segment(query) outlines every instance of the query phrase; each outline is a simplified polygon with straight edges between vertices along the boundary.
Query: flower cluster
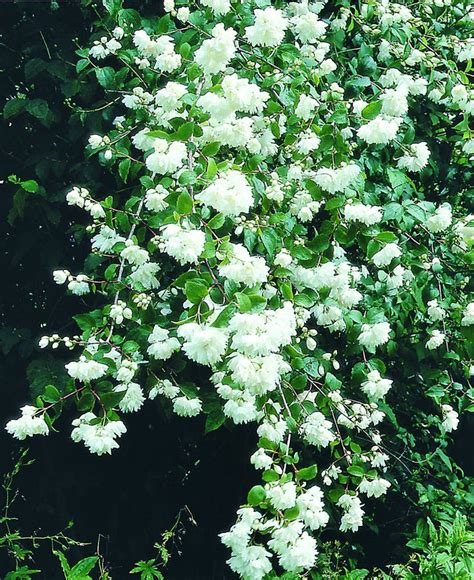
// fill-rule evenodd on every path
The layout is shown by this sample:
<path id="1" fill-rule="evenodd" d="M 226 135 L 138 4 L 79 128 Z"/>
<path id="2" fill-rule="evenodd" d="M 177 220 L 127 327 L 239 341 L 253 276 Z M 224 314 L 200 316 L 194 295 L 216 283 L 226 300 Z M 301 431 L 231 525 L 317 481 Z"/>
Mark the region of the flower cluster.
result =
<path id="1" fill-rule="evenodd" d="M 474 92 L 468 87 L 466 61 L 472 57 L 472 18 L 448 3 L 442 17 L 424 1 L 410 7 L 388 2 L 310 2 L 205 0 L 194 3 L 165 1 L 167 15 L 140 28 L 128 11 L 119 10 L 111 38 L 103 35 L 84 55 L 98 67 L 106 59 L 117 115 L 106 135 L 91 135 L 87 151 L 127 185 L 108 197 L 76 185 L 66 196 L 67 202 L 91 214 L 92 258 L 85 272 L 74 276 L 67 270 L 55 270 L 53 279 L 75 295 L 98 294 L 102 306 L 76 318 L 82 333 L 74 337 L 42 337 L 40 347 L 65 345 L 79 353 L 66 365 L 69 381 L 63 393 L 51 388 L 36 407 L 23 406 L 21 418 L 9 422 L 6 429 L 17 438 L 49 433 L 50 407 L 75 399 L 82 414 L 73 421 L 72 439 L 98 454 L 111 453 L 126 430 L 120 414 L 135 412 L 151 400 L 186 418 L 206 414 L 206 430 L 216 429 L 225 422 L 254 423 L 259 445 L 249 461 L 261 472 L 262 484 L 252 488 L 234 526 L 220 538 L 231 551 L 229 566 L 245 580 L 262 580 L 277 564 L 288 573 L 306 573 L 317 564 L 317 533 L 333 519 L 341 532 L 359 530 L 373 501 L 398 485 L 396 467 L 388 462 L 406 453 L 383 435 L 389 420 L 397 430 L 396 406 L 412 392 L 428 399 L 433 411 L 423 428 L 435 441 L 458 428 L 459 412 L 468 407 L 469 378 L 474 372 L 471 347 L 474 309 L 465 292 L 474 239 L 473 217 L 463 208 L 463 185 L 455 183 L 473 149 L 474 137 L 468 121 L 474 110 Z M 436 50 L 426 44 L 425 28 L 440 37 Z M 449 168 L 440 160 L 449 155 Z"/>

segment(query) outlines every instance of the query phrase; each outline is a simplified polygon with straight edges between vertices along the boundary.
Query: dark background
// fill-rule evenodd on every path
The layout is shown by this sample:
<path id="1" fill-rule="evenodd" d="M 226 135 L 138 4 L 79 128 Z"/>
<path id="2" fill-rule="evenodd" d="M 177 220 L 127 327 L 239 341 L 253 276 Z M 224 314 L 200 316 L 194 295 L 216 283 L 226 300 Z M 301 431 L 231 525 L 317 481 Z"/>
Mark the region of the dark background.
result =
<path id="1" fill-rule="evenodd" d="M 79 272 L 90 248 L 83 230 L 85 216 L 81 211 L 65 205 L 64 196 L 72 184 L 94 184 L 95 190 L 114 191 L 115 181 L 94 162 L 84 159 L 84 147 L 90 134 L 109 126 L 106 112 L 81 114 L 81 110 L 99 108 L 104 97 L 94 78 L 79 78 L 75 74 L 76 46 L 87 46 L 93 29 L 93 13 L 76 2 L 0 2 L 0 90 L 2 103 L 20 94 L 23 102 L 3 120 L 0 133 L 1 281 L 0 312 L 0 387 L 3 393 L 0 415 L 0 474 L 9 471 L 21 445 L 13 440 L 1 427 L 46 384 L 60 381 L 64 363 L 58 350 L 52 355 L 37 348 L 38 337 L 46 333 L 74 334 L 75 328 L 70 317 L 91 307 L 76 297 L 65 297 L 64 288 L 54 284 L 50 273 L 60 266 Z M 217 534 L 228 529 L 235 519 L 235 511 L 259 476 L 247 461 L 255 445 L 254 427 L 225 428 L 205 436 L 203 420 L 167 417 L 155 403 L 149 402 L 140 413 L 126 416 L 128 431 L 112 456 L 96 457 L 69 439 L 72 412 L 66 411 L 58 425 L 59 432 L 27 441 L 34 463 L 21 471 L 14 485 L 21 491 L 11 512 L 19 518 L 18 525 L 24 535 L 49 535 L 64 529 L 72 519 L 75 525 L 67 531 L 69 536 L 92 545 L 69 550 L 68 559 L 73 562 L 94 552 L 100 536 L 100 551 L 115 579 L 127 578 L 135 561 L 155 557 L 153 545 L 181 514 L 175 538 L 167 545 L 172 555 L 164 576 L 171 580 L 204 580 L 233 578 L 225 562 L 228 555 Z M 401 560 L 406 539 L 402 530 L 412 529 L 418 517 L 402 498 L 377 507 L 381 534 L 366 527 L 350 543 L 354 551 L 359 540 L 366 548 L 359 562 L 367 567 Z M 33 566 L 44 572 L 36 577 L 52 580 L 62 578 L 59 565 L 47 543 L 35 551 Z M 470 442 L 467 420 L 463 419 L 452 454 L 469 472 Z M 35 179 L 40 187 L 37 193 L 27 193 L 7 179 L 13 173 L 21 180 Z M 157 13 L 157 1 L 130 2 L 126 7 L 140 7 L 141 13 Z M 0 553 L 0 577 L 14 567 L 3 549 Z"/>
<path id="2" fill-rule="evenodd" d="M 65 101 L 68 97 L 74 105 L 88 109 L 101 104 L 102 95 L 95 79 L 77 81 L 75 43 L 86 46 L 92 30 L 93 15 L 75 2 L 59 2 L 56 10 L 48 3 L 13 2 L 0 8 L 0 105 L 19 93 L 25 96 L 25 105 L 20 112 L 3 120 L 0 136 L 1 223 L 0 227 L 2 284 L 0 300 L 0 384 L 3 392 L 0 425 L 18 415 L 18 407 L 30 401 L 30 384 L 33 391 L 61 376 L 61 352 L 51 355 L 37 348 L 38 337 L 46 333 L 75 333 L 71 317 L 87 307 L 76 298 L 69 297 L 51 279 L 52 270 L 61 266 L 79 272 L 90 248 L 81 228 L 72 226 L 88 218 L 79 210 L 67 206 L 63 197 L 72 184 L 93 183 L 107 191 L 115 185 L 96 163 L 84 160 L 84 147 L 90 134 L 101 127 L 102 114 L 89 114 L 85 125 Z M 155 557 L 154 545 L 182 512 L 175 539 L 166 545 L 172 554 L 165 577 L 172 579 L 230 578 L 225 562 L 228 553 L 217 534 L 229 528 L 248 488 L 258 476 L 250 466 L 248 459 L 256 440 L 252 427 L 204 435 L 203 419 L 185 420 L 164 416 L 157 404 L 150 401 L 138 415 L 127 415 L 128 432 L 112 456 L 97 457 L 69 439 L 73 414 L 66 411 L 58 426 L 59 433 L 27 441 L 34 464 L 23 468 L 14 485 L 21 492 L 12 509 L 23 535 L 49 535 L 64 529 L 72 519 L 75 525 L 66 534 L 92 546 L 71 549 L 67 557 L 72 562 L 94 553 L 100 533 L 100 549 L 114 578 L 126 578 L 135 561 Z M 35 576 L 54 580 L 63 576 L 48 543 L 36 551 L 31 567 L 39 567 L 43 573 Z M 10 470 L 21 446 L 0 427 L 0 474 Z M 26 193 L 6 179 L 13 174 L 22 180 L 36 179 L 40 186 L 38 193 Z M 0 551 L 0 578 L 15 566 Z M 138 2 L 142 11 L 158 11 L 157 2 Z"/>

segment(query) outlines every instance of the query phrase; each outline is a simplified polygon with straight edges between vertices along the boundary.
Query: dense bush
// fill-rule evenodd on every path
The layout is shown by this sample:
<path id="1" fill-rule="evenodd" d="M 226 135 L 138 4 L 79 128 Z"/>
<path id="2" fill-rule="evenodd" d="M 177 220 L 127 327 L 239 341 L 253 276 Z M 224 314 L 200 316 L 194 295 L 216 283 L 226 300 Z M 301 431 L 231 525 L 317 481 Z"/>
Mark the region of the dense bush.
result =
<path id="1" fill-rule="evenodd" d="M 47 133 L 27 127 L 25 141 L 33 153 L 25 166 L 36 174 L 10 178 L 16 189 L 8 221 L 13 227 L 32 210 L 32 219 L 56 225 L 51 249 L 40 244 L 44 235 L 14 228 L 25 249 L 39 245 L 45 266 L 58 266 L 53 279 L 82 300 L 71 327 L 42 337 L 38 346 L 56 348 L 60 355 L 39 358 L 28 366 L 34 405 L 23 406 L 21 418 L 9 421 L 6 429 L 18 439 L 51 433 L 76 407 L 71 438 L 99 455 L 112 453 L 140 421 L 123 416 L 147 406 L 159 417 L 205 415 L 205 424 L 189 428 L 194 437 L 237 438 L 251 432 L 259 443 L 249 460 L 261 475 L 246 477 L 227 504 L 243 504 L 230 531 L 216 530 L 231 553 L 229 567 L 243 578 L 436 577 L 470 578 L 472 571 L 472 539 L 465 516 L 471 501 L 465 476 L 450 444 L 462 411 L 472 411 L 472 333 L 474 314 L 469 292 L 474 224 L 471 217 L 474 93 L 470 87 L 474 21 L 467 2 L 420 3 L 413 6 L 384 2 L 301 3 L 215 0 L 165 2 L 165 16 L 137 11 L 116 0 L 106 0 L 103 7 L 73 8 L 93 25 L 91 41 L 79 41 L 74 72 L 65 64 L 70 30 L 64 29 L 64 46 L 53 59 L 43 32 L 40 40 L 50 59 L 38 58 L 38 48 L 29 43 L 32 58 L 22 63 L 28 90 L 10 87 L 3 117 L 12 124 L 23 117 L 48 129 Z M 65 200 L 91 215 L 92 250 L 81 267 L 69 259 L 64 245 L 69 236 L 79 258 L 84 244 L 83 213 L 61 207 L 66 176 L 72 183 Z M 25 330 L 4 333 L 4 349 L 14 354 L 32 328 L 25 322 Z M 88 137 L 87 160 L 59 145 Z M 59 79 L 51 98 L 41 93 L 44 74 Z M 369 550 L 375 535 L 393 540 L 377 555 Z M 208 485 L 227 495 L 217 469 Z M 59 182 L 50 189 L 43 184 L 52 174 Z"/>

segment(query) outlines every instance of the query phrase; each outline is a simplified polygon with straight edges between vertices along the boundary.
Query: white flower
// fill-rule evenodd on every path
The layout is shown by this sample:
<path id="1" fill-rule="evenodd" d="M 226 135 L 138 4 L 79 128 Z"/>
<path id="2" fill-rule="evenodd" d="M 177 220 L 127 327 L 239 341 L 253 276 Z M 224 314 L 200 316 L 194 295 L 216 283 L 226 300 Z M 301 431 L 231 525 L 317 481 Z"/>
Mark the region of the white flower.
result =
<path id="1" fill-rule="evenodd" d="M 80 296 L 87 294 L 90 290 L 88 282 L 89 278 L 85 275 L 80 274 L 74 279 L 69 281 L 68 285 L 68 289 L 74 294 Z"/>
<path id="2" fill-rule="evenodd" d="M 359 486 L 359 492 L 364 493 L 369 497 L 373 497 L 377 498 L 385 494 L 391 486 L 390 482 L 382 478 L 371 480 L 364 478 L 361 482 Z"/>
<path id="3" fill-rule="evenodd" d="M 107 365 L 91 360 L 86 359 L 83 355 L 78 361 L 73 361 L 65 365 L 65 367 L 71 377 L 82 382 L 89 382 L 100 378 L 105 375 L 108 369 Z"/>
<path id="4" fill-rule="evenodd" d="M 448 204 L 443 204 L 437 208 L 434 214 L 428 218 L 425 225 L 428 230 L 432 233 L 438 233 L 446 230 L 451 225 L 452 221 L 452 215 L 451 206 Z"/>
<path id="5" fill-rule="evenodd" d="M 283 249 L 275 256 L 274 263 L 276 266 L 287 267 L 293 262 L 292 258 L 288 251 L 284 249 Z"/>
<path id="6" fill-rule="evenodd" d="M 307 95 L 303 94 L 300 97 L 298 104 L 295 110 L 296 116 L 306 121 L 310 119 L 314 111 L 318 105 L 318 102 L 313 98 Z"/>
<path id="7" fill-rule="evenodd" d="M 234 170 L 228 170 L 221 175 L 209 186 L 196 196 L 196 198 L 226 216 L 236 216 L 242 213 L 247 213 L 254 202 L 252 191 L 245 177 L 241 172 Z"/>
<path id="8" fill-rule="evenodd" d="M 463 326 L 467 326 L 474 325 L 474 302 L 470 302 L 465 308 L 461 322 L 462 327 Z"/>
<path id="9" fill-rule="evenodd" d="M 265 421 L 261 423 L 257 429 L 257 433 L 259 437 L 267 439 L 274 443 L 281 443 L 286 435 L 288 427 L 286 421 L 283 419 L 277 420 L 275 417 L 275 421 Z"/>
<path id="10" fill-rule="evenodd" d="M 272 354 L 265 356 L 251 358 L 239 353 L 234 353 L 228 363 L 228 367 L 231 372 L 232 379 L 237 383 L 245 387 L 254 395 L 261 395 L 274 390 L 280 382 L 280 375 L 292 369 L 285 363 L 280 355 Z M 234 339 L 231 346 L 235 346 L 236 342 Z"/>
<path id="11" fill-rule="evenodd" d="M 163 186 L 158 185 L 152 189 L 148 189 L 146 193 L 145 200 L 145 206 L 148 210 L 156 212 L 160 212 L 167 208 L 168 204 L 164 199 L 170 194 Z"/>
<path id="12" fill-rule="evenodd" d="M 369 397 L 373 399 L 379 399 L 383 398 L 392 386 L 392 381 L 388 379 L 383 379 L 377 369 L 369 372 L 367 377 L 367 381 L 362 383 L 362 389 L 367 395 Z"/>
<path id="13" fill-rule="evenodd" d="M 426 343 L 426 347 L 430 350 L 434 350 L 441 346 L 445 340 L 445 335 L 438 330 L 433 330 L 430 338 Z"/>
<path id="14" fill-rule="evenodd" d="M 85 201 L 90 195 L 88 190 L 84 188 L 73 187 L 73 189 L 66 194 L 66 199 L 69 205 L 75 205 L 84 209 Z"/>
<path id="15" fill-rule="evenodd" d="M 171 400 L 175 399 L 181 392 L 179 388 L 171 383 L 167 378 L 163 380 L 159 380 L 155 386 L 150 390 L 149 397 L 151 400 L 155 399 L 158 394 L 162 395 Z"/>
<path id="16" fill-rule="evenodd" d="M 132 283 L 136 283 L 141 285 L 146 289 L 158 288 L 159 284 L 156 274 L 159 270 L 159 265 L 155 263 L 147 262 L 140 266 L 135 269 L 129 277 Z"/>
<path id="17" fill-rule="evenodd" d="M 344 217 L 350 222 L 357 221 L 363 223 L 368 226 L 378 223 L 382 220 L 381 208 L 376 206 L 370 206 L 359 203 L 347 204 L 344 208 Z"/>
<path id="18" fill-rule="evenodd" d="M 178 328 L 178 336 L 185 340 L 182 348 L 186 355 L 192 360 L 201 364 L 211 366 L 221 360 L 227 348 L 227 333 L 224 329 L 193 323 L 189 323 L 183 325 Z"/>
<path id="19" fill-rule="evenodd" d="M 331 422 L 327 420 L 323 414 L 319 412 L 315 412 L 310 414 L 302 425 L 301 430 L 303 436 L 306 441 L 311 444 L 323 447 L 327 447 L 331 441 L 335 440 L 336 436 L 331 430 L 332 424 Z"/>
<path id="20" fill-rule="evenodd" d="M 104 145 L 104 140 L 102 136 L 98 135 L 91 135 L 88 140 L 89 146 L 93 149 L 100 147 Z"/>
<path id="21" fill-rule="evenodd" d="M 204 6 L 211 8 L 215 14 L 219 16 L 225 14 L 230 11 L 231 6 L 230 4 L 230 0 L 200 0 L 200 3 Z"/>
<path id="22" fill-rule="evenodd" d="M 337 505 L 341 506 L 344 510 L 344 514 L 341 519 L 340 530 L 344 532 L 349 530 L 355 532 L 363 523 L 364 510 L 362 509 L 363 505 L 357 496 L 352 496 L 345 494 L 338 499 Z"/>
<path id="23" fill-rule="evenodd" d="M 274 508 L 279 510 L 283 510 L 294 507 L 296 503 L 296 486 L 294 482 L 291 481 L 283 484 L 277 484 L 266 491 L 266 496 Z"/>
<path id="24" fill-rule="evenodd" d="M 177 260 L 183 265 L 187 263 L 197 263 L 199 257 L 204 250 L 205 236 L 204 232 L 197 230 L 186 230 L 177 224 L 170 224 L 163 227 L 160 237 L 163 243 L 163 250 L 168 254 Z"/>
<path id="25" fill-rule="evenodd" d="M 113 29 L 112 33 L 114 37 L 118 40 L 121 40 L 125 34 L 124 29 L 119 26 L 117 26 Z"/>
<path id="26" fill-rule="evenodd" d="M 185 396 L 181 396 L 174 399 L 173 404 L 173 408 L 174 412 L 180 416 L 187 417 L 193 417 L 197 415 L 201 412 L 202 406 L 201 400 L 197 398 L 189 399 Z"/>
<path id="27" fill-rule="evenodd" d="M 396 243 L 388 243 L 379 251 L 373 255 L 372 260 L 375 265 L 379 268 L 387 266 L 391 263 L 394 258 L 401 257 L 402 253 L 399 247 Z"/>
<path id="28" fill-rule="evenodd" d="M 397 89 L 387 89 L 381 94 L 380 98 L 382 102 L 382 114 L 394 117 L 400 117 L 407 113 L 408 109 L 407 90 L 404 86 Z"/>
<path id="29" fill-rule="evenodd" d="M 272 539 L 267 543 L 279 556 L 278 560 L 283 569 L 289 572 L 300 572 L 312 568 L 315 564 L 317 552 L 316 547 L 316 540 L 310 536 L 307 532 L 302 531 L 302 523 L 299 521 L 289 523 L 288 526 L 277 529 L 272 533 Z"/>
<path id="30" fill-rule="evenodd" d="M 142 151 L 147 151 L 153 148 L 156 138 L 149 136 L 150 130 L 147 128 L 141 130 L 132 137 L 132 142 L 136 148 Z"/>
<path id="31" fill-rule="evenodd" d="M 431 321 L 436 322 L 444 319 L 446 315 L 446 311 L 438 305 L 438 301 L 435 299 L 428 302 L 427 314 Z"/>
<path id="32" fill-rule="evenodd" d="M 408 171 L 417 172 L 421 171 L 427 165 L 430 153 L 426 143 L 423 142 L 411 145 L 409 154 L 406 154 L 398 160 L 397 165 L 400 169 L 407 169 Z"/>
<path id="33" fill-rule="evenodd" d="M 314 43 L 325 34 L 327 26 L 325 22 L 321 21 L 315 13 L 311 12 L 308 12 L 302 15 L 294 17 L 291 21 L 292 29 L 298 38 L 303 43 Z"/>
<path id="34" fill-rule="evenodd" d="M 154 174 L 159 174 L 163 175 L 171 173 L 174 173 L 183 166 L 187 156 L 186 144 L 178 141 L 174 141 L 170 143 L 162 139 L 155 139 L 154 146 L 154 152 L 147 157 L 146 162 L 147 168 Z"/>
<path id="35" fill-rule="evenodd" d="M 65 283 L 70 275 L 70 272 L 67 270 L 57 270 L 53 272 L 53 278 L 55 283 L 60 285 Z"/>
<path id="36" fill-rule="evenodd" d="M 297 504 L 300 511 L 300 515 L 303 519 L 306 525 L 312 530 L 316 530 L 326 526 L 329 520 L 329 514 L 324 511 L 323 493 L 319 487 L 315 485 L 299 496 L 297 500 Z"/>
<path id="37" fill-rule="evenodd" d="M 208 75 L 224 71 L 230 60 L 234 57 L 236 50 L 236 42 L 235 44 L 236 32 L 231 28 L 225 29 L 223 23 L 218 23 L 212 31 L 212 38 L 204 40 L 200 48 L 195 53 L 195 61 L 204 71 Z"/>
<path id="38" fill-rule="evenodd" d="M 179 21 L 183 23 L 184 23 L 188 22 L 190 15 L 190 9 L 187 7 L 181 7 L 177 10 L 177 14 L 176 16 Z"/>
<path id="39" fill-rule="evenodd" d="M 313 178 L 316 183 L 325 191 L 331 194 L 346 190 L 357 178 L 361 171 L 358 165 L 354 164 L 347 164 L 336 169 L 328 168 L 322 168 L 317 170 Z"/>
<path id="40" fill-rule="evenodd" d="M 402 120 L 399 118 L 389 118 L 385 119 L 379 116 L 358 129 L 357 134 L 358 136 L 369 144 L 387 144 L 395 138 Z"/>
<path id="41" fill-rule="evenodd" d="M 117 303 L 112 305 L 110 309 L 110 318 L 117 324 L 121 324 L 126 319 L 131 319 L 133 314 L 131 309 L 127 307 L 125 302 L 118 300 Z"/>
<path id="42" fill-rule="evenodd" d="M 451 432 L 457 429 L 459 422 L 459 417 L 457 412 L 453 410 L 452 406 L 443 403 L 442 407 L 443 419 L 442 426 L 446 432 Z"/>
<path id="43" fill-rule="evenodd" d="M 126 428 L 122 421 L 118 420 L 105 423 L 89 424 L 97 418 L 94 414 L 89 412 L 81 416 L 80 418 L 73 421 L 74 428 L 71 434 L 73 441 L 78 442 L 83 441 L 85 445 L 91 453 L 95 453 L 99 455 L 110 454 L 112 450 L 119 447 L 116 439 L 126 432 Z"/>
<path id="44" fill-rule="evenodd" d="M 267 470 L 272 466 L 273 462 L 272 458 L 267 455 L 264 450 L 260 448 L 251 456 L 250 461 L 255 467 L 257 469 L 262 469 Z"/>
<path id="45" fill-rule="evenodd" d="M 149 260 L 149 255 L 147 251 L 135 244 L 131 240 L 127 240 L 125 247 L 121 252 L 121 257 L 128 261 L 131 265 L 139 266 L 143 264 Z"/>
<path id="46" fill-rule="evenodd" d="M 256 284 L 266 282 L 268 276 L 269 270 L 263 257 L 251 256 L 246 248 L 240 244 L 232 244 L 232 256 L 228 259 L 228 263 L 219 266 L 219 271 L 220 275 L 235 282 L 249 286 L 253 286 Z"/>
<path id="47" fill-rule="evenodd" d="M 389 341 L 390 325 L 386 322 L 380 322 L 382 323 L 368 324 L 363 324 L 361 332 L 358 338 L 359 344 L 369 350 L 369 352 L 375 352 L 376 347 L 384 344 Z"/>
<path id="48" fill-rule="evenodd" d="M 170 358 L 174 352 L 180 349 L 180 344 L 177 338 L 171 337 L 169 335 L 169 331 L 160 327 L 155 325 L 152 332 L 147 339 L 150 344 L 147 350 L 148 355 L 160 360 L 166 360 Z"/>
<path id="49" fill-rule="evenodd" d="M 262 580 L 268 573 L 272 571 L 272 565 L 270 559 L 271 554 L 261 546 L 248 546 L 242 543 L 237 550 L 233 551 L 232 556 L 227 562 L 232 570 L 238 574 L 245 580 Z"/>
<path id="50" fill-rule="evenodd" d="M 40 410 L 33 406 L 27 405 L 21 408 L 22 416 L 18 419 L 10 420 L 5 427 L 7 432 L 15 438 L 21 440 L 34 435 L 46 435 L 49 433 L 49 429 L 43 415 Z"/>
<path id="51" fill-rule="evenodd" d="M 182 84 L 170 81 L 161 89 L 156 93 L 155 98 L 155 102 L 167 112 L 173 111 L 179 106 L 179 102 L 182 97 L 187 93 L 187 88 Z"/>
<path id="52" fill-rule="evenodd" d="M 301 138 L 296 142 L 295 146 L 298 152 L 304 155 L 311 153 L 313 151 L 317 150 L 320 145 L 320 139 L 313 131 L 309 130 L 302 134 Z"/>
<path id="53" fill-rule="evenodd" d="M 225 416 L 231 418 L 235 424 L 240 424 L 255 421 L 258 417 L 258 410 L 257 412 L 255 397 L 251 395 L 248 391 L 232 390 L 238 394 L 232 396 L 234 397 L 226 402 L 223 409 Z M 223 395 L 219 389 L 218 389 L 219 394 Z"/>
<path id="54" fill-rule="evenodd" d="M 231 347 L 241 352 L 252 357 L 262 356 L 278 352 L 282 347 L 291 343 L 292 337 L 296 335 L 296 320 L 293 305 L 287 301 L 281 308 L 274 310 L 266 310 L 261 313 L 236 313 L 229 322 L 228 329 L 233 335 Z M 284 367 L 280 354 L 278 358 L 274 358 L 270 364 L 277 365 L 281 371 Z M 242 373 L 247 372 L 242 369 Z"/>
<path id="55" fill-rule="evenodd" d="M 463 145 L 462 150 L 468 155 L 473 155 L 474 153 L 474 139 L 468 139 Z"/>
<path id="56" fill-rule="evenodd" d="M 119 382 L 127 384 L 132 380 L 136 373 L 138 369 L 138 365 L 133 361 L 125 359 L 120 362 L 119 367 L 116 374 L 116 377 Z"/>
<path id="57" fill-rule="evenodd" d="M 143 405 L 145 398 L 144 394 L 139 384 L 132 382 L 127 383 L 129 384 L 121 384 L 114 388 L 114 392 L 120 392 L 125 391 L 125 395 L 120 401 L 118 405 L 120 409 L 124 412 L 135 412 L 139 410 Z"/>
<path id="58" fill-rule="evenodd" d="M 256 9 L 254 13 L 255 19 L 254 25 L 247 27 L 245 33 L 248 40 L 252 45 L 275 47 L 282 43 L 285 33 L 285 31 L 288 27 L 288 21 L 284 16 L 282 11 L 268 6 L 265 10 Z"/>

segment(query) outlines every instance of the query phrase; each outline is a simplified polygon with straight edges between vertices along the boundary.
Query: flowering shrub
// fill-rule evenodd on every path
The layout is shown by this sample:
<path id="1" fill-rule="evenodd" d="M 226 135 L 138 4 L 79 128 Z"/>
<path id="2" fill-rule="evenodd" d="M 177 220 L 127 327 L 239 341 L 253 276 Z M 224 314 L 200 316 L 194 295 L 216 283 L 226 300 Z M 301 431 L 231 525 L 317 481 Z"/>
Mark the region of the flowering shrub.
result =
<path id="1" fill-rule="evenodd" d="M 413 465 L 422 466 L 424 454 L 437 471 L 455 471 L 445 450 L 450 432 L 457 429 L 460 411 L 472 410 L 470 386 L 474 308 L 466 290 L 473 258 L 474 222 L 467 209 L 474 139 L 469 123 L 474 105 L 469 73 L 474 50 L 474 15 L 467 1 L 421 2 L 410 7 L 391 2 L 307 2 L 210 0 L 165 2 L 166 15 L 148 20 L 114 0 L 103 0 L 109 13 L 93 46 L 79 50 L 78 72 L 91 71 L 110 98 L 111 131 L 90 136 L 87 152 L 124 184 L 111 196 L 76 183 L 67 195 L 68 203 L 89 213 L 92 250 L 85 272 L 54 271 L 54 280 L 78 296 L 98 295 L 100 307 L 74 317 L 82 333 L 76 336 L 43 336 L 40 347 L 69 348 L 75 357 L 65 366 L 70 379 L 64 390 L 52 385 L 5 428 L 18 439 L 50 433 L 64 406 L 73 400 L 77 408 L 71 438 L 99 455 L 111 453 L 126 434 L 126 413 L 138 412 L 148 399 L 156 399 L 184 418 L 205 413 L 207 432 L 229 422 L 254 424 L 259 444 L 249 461 L 261 472 L 261 483 L 251 488 L 233 526 L 220 537 L 230 551 L 229 567 L 244 579 L 259 580 L 281 569 L 299 575 L 317 567 L 317 537 L 329 525 L 355 533 L 370 517 L 371 499 L 402 490 L 406 453 Z M 462 497 L 462 483 L 451 484 Z"/>

